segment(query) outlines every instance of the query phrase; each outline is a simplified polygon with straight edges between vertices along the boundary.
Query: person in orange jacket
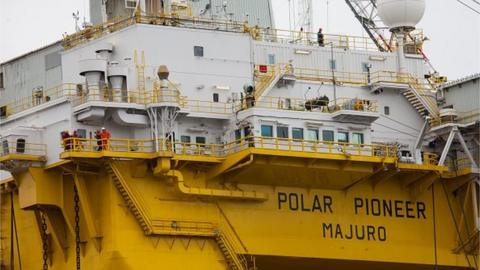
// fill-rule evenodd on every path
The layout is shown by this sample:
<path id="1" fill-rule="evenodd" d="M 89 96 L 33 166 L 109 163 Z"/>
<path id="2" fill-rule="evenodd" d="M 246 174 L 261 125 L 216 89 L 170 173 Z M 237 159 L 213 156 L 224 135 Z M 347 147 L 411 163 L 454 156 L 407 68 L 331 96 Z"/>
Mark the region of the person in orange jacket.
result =
<path id="1" fill-rule="evenodd" d="M 100 135 L 101 136 L 102 146 L 102 150 L 108 150 L 109 140 L 111 136 L 111 133 L 103 127 L 102 127 Z"/>

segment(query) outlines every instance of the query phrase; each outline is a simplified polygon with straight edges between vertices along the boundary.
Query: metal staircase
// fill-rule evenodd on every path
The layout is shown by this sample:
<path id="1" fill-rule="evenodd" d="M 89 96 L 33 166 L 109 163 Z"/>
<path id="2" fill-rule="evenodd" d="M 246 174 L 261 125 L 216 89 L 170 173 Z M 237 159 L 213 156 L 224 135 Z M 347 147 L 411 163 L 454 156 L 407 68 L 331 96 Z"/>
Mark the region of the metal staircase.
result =
<path id="1" fill-rule="evenodd" d="M 130 210 L 144 231 L 146 235 L 158 234 L 209 237 L 213 237 L 219 248 L 225 258 L 227 264 L 231 270 L 253 270 L 253 268 L 249 268 L 249 262 L 246 256 L 240 253 L 240 250 L 246 251 L 238 239 L 238 237 L 231 227 L 222 211 L 222 221 L 219 225 L 215 226 L 208 222 L 180 221 L 174 221 L 175 225 L 174 227 L 171 220 L 152 220 L 139 195 L 126 181 L 117 167 L 114 161 L 105 161 L 105 169 Z"/>
<path id="2" fill-rule="evenodd" d="M 232 244 L 223 232 L 219 230 L 215 238 L 215 240 L 218 246 L 225 258 L 230 270 L 249 270 L 248 262 L 245 256 L 236 252 Z"/>
<path id="3" fill-rule="evenodd" d="M 434 89 L 427 83 L 419 83 L 417 79 L 409 75 L 408 78 L 409 89 L 408 89 L 402 93 L 405 97 L 412 105 L 421 115 L 428 115 L 435 119 L 439 117 L 439 111 L 433 91 Z"/>
<path id="4" fill-rule="evenodd" d="M 282 71 L 277 67 L 275 66 L 271 66 L 270 70 L 268 72 L 264 73 L 258 73 L 257 76 L 258 80 L 255 85 L 255 95 L 254 93 L 255 100 L 258 100 L 271 89 L 273 88 L 282 77 L 284 75 Z"/>
<path id="5" fill-rule="evenodd" d="M 115 186 L 120 193 L 125 202 L 137 221 L 138 221 L 145 234 L 149 235 L 153 233 L 152 225 L 147 211 L 144 207 L 145 204 L 139 202 L 139 198 L 134 190 L 132 190 L 126 182 L 122 175 L 118 170 L 114 162 L 110 161 L 105 161 L 105 169 L 112 179 Z"/>

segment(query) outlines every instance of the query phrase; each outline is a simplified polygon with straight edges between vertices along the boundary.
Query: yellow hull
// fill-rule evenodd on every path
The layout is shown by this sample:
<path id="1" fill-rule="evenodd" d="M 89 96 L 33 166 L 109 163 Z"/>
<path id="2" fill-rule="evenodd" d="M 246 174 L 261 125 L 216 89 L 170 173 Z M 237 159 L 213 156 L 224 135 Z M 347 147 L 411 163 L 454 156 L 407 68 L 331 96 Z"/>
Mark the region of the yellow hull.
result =
<path id="1" fill-rule="evenodd" d="M 74 185 L 78 191 L 81 247 L 80 257 L 81 269 L 256 269 L 432 269 L 436 263 L 444 269 L 466 269 L 478 259 L 461 251 L 453 252 L 459 244 L 454 220 L 460 211 L 451 194 L 451 185 L 436 181 L 432 188 L 419 189 L 419 185 L 412 187 L 412 179 L 418 172 L 403 172 L 385 176 L 384 181 L 364 172 L 365 168 L 347 172 L 330 168 L 317 168 L 313 174 L 305 169 L 297 170 L 298 164 L 286 162 L 281 164 L 264 164 L 258 160 L 242 168 L 208 179 L 204 163 L 177 163 L 174 170 L 160 160 L 156 164 L 149 161 L 103 161 L 88 162 L 81 160 L 47 169 L 31 168 L 24 172 L 14 174 L 16 188 L 8 189 L 5 183 L 2 198 L 2 261 L 5 269 L 21 269 L 38 269 L 42 267 L 42 243 L 41 216 L 46 218 L 48 269 L 76 269 Z M 296 172 L 288 183 L 277 171 Z M 11 223 L 11 197 L 13 193 L 15 224 Z M 337 187 L 334 183 L 342 183 L 343 187 Z M 446 193 L 451 201 L 449 206 Z"/>

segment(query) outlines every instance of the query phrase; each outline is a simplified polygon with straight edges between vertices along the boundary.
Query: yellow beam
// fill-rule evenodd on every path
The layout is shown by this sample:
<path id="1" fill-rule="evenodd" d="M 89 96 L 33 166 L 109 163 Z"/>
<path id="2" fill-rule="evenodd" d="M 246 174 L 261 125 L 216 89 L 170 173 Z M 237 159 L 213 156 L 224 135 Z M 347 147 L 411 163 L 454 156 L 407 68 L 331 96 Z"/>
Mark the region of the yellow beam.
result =
<path id="1" fill-rule="evenodd" d="M 41 155 L 20 154 L 7 154 L 9 155 L 0 156 L 0 162 L 8 161 L 12 160 L 25 161 L 32 161 L 43 162 L 46 160 L 45 156 Z"/>
<path id="2" fill-rule="evenodd" d="M 241 151 L 228 156 L 225 159 L 222 163 L 214 167 L 206 172 L 206 177 L 207 179 L 211 179 L 222 174 L 223 173 L 232 168 L 244 159 L 248 157 L 251 153 L 253 149 L 247 149 L 242 151 Z"/>
<path id="3" fill-rule="evenodd" d="M 417 171 L 435 171 L 441 173 L 446 172 L 448 171 L 448 167 L 444 166 L 440 166 L 428 164 L 420 164 L 402 163 L 398 163 L 398 168 L 402 170 Z"/>
<path id="4" fill-rule="evenodd" d="M 104 151 L 92 152 L 64 152 L 60 154 L 60 158 L 64 159 L 75 158 L 87 158 L 98 159 L 107 157 L 114 158 L 121 158 L 144 159 L 153 159 L 161 157 L 171 157 L 174 155 L 170 152 L 121 152 L 105 150 Z"/>
<path id="5" fill-rule="evenodd" d="M 85 179 L 81 174 L 75 173 L 74 176 L 74 182 L 77 189 L 78 194 L 80 203 L 80 210 L 86 224 L 89 237 L 94 240 L 94 244 L 98 251 L 101 251 L 100 239 L 102 235 L 97 227 L 95 223 L 96 218 L 93 212 L 93 208 L 90 201 L 88 190 Z"/>
<path id="6" fill-rule="evenodd" d="M 172 170 L 166 174 L 168 177 L 176 178 L 177 182 L 178 189 L 183 193 L 189 195 L 201 196 L 214 197 L 226 198 L 235 199 L 252 200 L 263 201 L 268 199 L 267 194 L 261 192 L 251 191 L 228 190 L 222 189 L 216 189 L 202 188 L 190 187 L 185 184 L 183 175 L 180 171 L 176 170 Z"/>

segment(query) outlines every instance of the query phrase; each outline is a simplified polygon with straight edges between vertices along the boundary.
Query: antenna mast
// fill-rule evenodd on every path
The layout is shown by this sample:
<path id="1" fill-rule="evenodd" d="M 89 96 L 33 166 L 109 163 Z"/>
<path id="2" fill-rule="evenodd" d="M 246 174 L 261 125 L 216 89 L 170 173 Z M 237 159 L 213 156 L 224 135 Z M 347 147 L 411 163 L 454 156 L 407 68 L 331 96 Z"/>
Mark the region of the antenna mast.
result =
<path id="1" fill-rule="evenodd" d="M 313 13 L 312 0 L 293 0 L 293 4 L 294 8 L 296 6 L 298 11 L 297 14 L 294 14 L 294 30 L 298 31 L 298 30 L 302 28 L 306 32 L 312 32 L 314 31 L 313 26 Z"/>

